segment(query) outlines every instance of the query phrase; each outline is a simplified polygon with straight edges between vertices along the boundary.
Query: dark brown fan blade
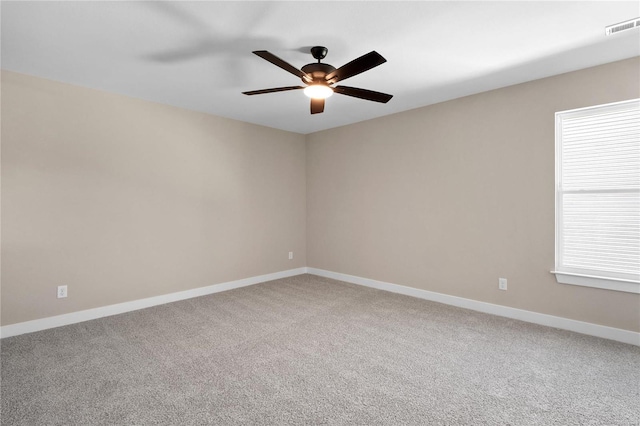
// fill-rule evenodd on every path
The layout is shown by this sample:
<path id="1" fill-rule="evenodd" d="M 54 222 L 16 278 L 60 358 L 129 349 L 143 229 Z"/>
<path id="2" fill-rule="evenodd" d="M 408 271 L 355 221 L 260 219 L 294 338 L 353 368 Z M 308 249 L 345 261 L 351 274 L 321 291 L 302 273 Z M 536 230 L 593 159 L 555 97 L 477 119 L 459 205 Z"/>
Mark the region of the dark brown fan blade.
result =
<path id="1" fill-rule="evenodd" d="M 325 78 L 326 82 L 334 83 L 351 77 L 373 68 L 386 62 L 386 59 L 375 51 L 373 51 L 348 63 L 328 74 Z"/>
<path id="2" fill-rule="evenodd" d="M 311 114 L 315 114 L 324 112 L 325 99 L 313 99 L 312 97 L 311 102 Z"/>
<path id="3" fill-rule="evenodd" d="M 282 87 L 266 89 L 258 90 L 243 92 L 242 93 L 246 95 L 254 95 L 261 94 L 278 92 L 285 91 L 301 89 L 305 89 L 304 88 L 303 86 L 288 86 L 286 87 Z"/>
<path id="4" fill-rule="evenodd" d="M 271 53 L 265 50 L 258 51 L 253 51 L 254 54 L 291 73 L 306 81 L 312 81 L 311 76 L 296 68 L 287 62 L 283 60 Z"/>
<path id="5" fill-rule="evenodd" d="M 333 88 L 334 92 L 345 95 L 363 99 L 382 103 L 386 103 L 394 96 L 379 92 L 363 89 L 345 86 L 337 86 Z"/>

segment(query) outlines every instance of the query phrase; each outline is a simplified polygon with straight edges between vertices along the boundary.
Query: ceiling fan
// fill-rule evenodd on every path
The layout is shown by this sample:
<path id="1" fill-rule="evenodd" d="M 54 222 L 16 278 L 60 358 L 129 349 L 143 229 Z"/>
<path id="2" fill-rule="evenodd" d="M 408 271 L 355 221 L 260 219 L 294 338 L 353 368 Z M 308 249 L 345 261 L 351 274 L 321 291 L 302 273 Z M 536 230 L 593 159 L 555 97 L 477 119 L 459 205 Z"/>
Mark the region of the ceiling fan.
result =
<path id="1" fill-rule="evenodd" d="M 310 53 L 318 62 L 308 64 L 298 69 L 275 55 L 265 50 L 251 52 L 262 58 L 300 78 L 306 86 L 289 86 L 243 92 L 246 95 L 253 95 L 303 89 L 305 94 L 311 98 L 311 114 L 323 113 L 324 109 L 325 99 L 335 93 L 341 94 L 371 101 L 386 103 L 391 99 L 393 95 L 359 88 L 344 86 L 334 86 L 334 84 L 385 63 L 386 59 L 374 51 L 364 55 L 348 63 L 337 69 L 331 65 L 319 62 L 326 57 L 328 49 L 322 46 L 313 46 Z"/>

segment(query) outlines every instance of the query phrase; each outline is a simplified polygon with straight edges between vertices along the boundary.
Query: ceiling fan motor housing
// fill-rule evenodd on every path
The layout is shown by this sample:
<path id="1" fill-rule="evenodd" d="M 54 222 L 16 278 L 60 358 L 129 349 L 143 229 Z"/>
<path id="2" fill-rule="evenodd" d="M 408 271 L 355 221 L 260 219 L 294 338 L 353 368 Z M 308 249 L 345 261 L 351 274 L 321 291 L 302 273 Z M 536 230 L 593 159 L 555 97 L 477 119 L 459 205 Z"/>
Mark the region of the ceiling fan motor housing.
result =
<path id="1" fill-rule="evenodd" d="M 332 72 L 336 70 L 336 68 L 328 64 L 322 63 L 311 63 L 302 67 L 301 70 L 305 73 L 311 76 L 314 83 L 326 83 L 325 76 Z M 310 83 L 303 78 L 302 81 L 306 83 Z"/>

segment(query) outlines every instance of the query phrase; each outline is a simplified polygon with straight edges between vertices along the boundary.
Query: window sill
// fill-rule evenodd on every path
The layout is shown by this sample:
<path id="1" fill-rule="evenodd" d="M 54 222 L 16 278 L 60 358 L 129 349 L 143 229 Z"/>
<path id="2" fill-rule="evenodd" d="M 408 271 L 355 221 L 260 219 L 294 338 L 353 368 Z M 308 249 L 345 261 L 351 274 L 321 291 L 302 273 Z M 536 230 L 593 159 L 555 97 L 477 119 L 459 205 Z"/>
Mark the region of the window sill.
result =
<path id="1" fill-rule="evenodd" d="M 591 276 L 555 271 L 551 271 L 556 277 L 557 283 L 590 287 L 631 293 L 640 294 L 640 282 L 625 280 L 620 280 L 595 276 Z"/>

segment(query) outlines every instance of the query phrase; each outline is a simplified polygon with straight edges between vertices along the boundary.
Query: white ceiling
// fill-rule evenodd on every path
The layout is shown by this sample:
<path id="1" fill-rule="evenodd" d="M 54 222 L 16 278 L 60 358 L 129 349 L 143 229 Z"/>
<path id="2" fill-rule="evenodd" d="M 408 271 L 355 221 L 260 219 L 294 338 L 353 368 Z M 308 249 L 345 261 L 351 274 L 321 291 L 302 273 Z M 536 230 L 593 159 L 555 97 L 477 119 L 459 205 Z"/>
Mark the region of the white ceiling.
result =
<path id="1" fill-rule="evenodd" d="M 634 30 L 606 37 L 603 27 L 640 16 L 640 3 L 603 1 L 541 2 L 368 2 L 52 2 L 1 2 L 1 64 L 4 69 L 122 94 L 304 134 L 382 116 L 467 95 L 640 55 L 640 31 Z M 324 61 L 338 67 L 374 49 L 387 59 L 387 63 L 340 83 L 395 95 L 389 103 L 382 104 L 339 95 L 328 98 L 324 114 L 309 115 L 309 101 L 301 90 L 245 97 L 242 91 L 301 84 L 298 78 L 250 53 L 254 50 L 267 50 L 298 67 L 314 61 L 307 49 L 314 45 L 325 45 L 330 52 Z"/>

